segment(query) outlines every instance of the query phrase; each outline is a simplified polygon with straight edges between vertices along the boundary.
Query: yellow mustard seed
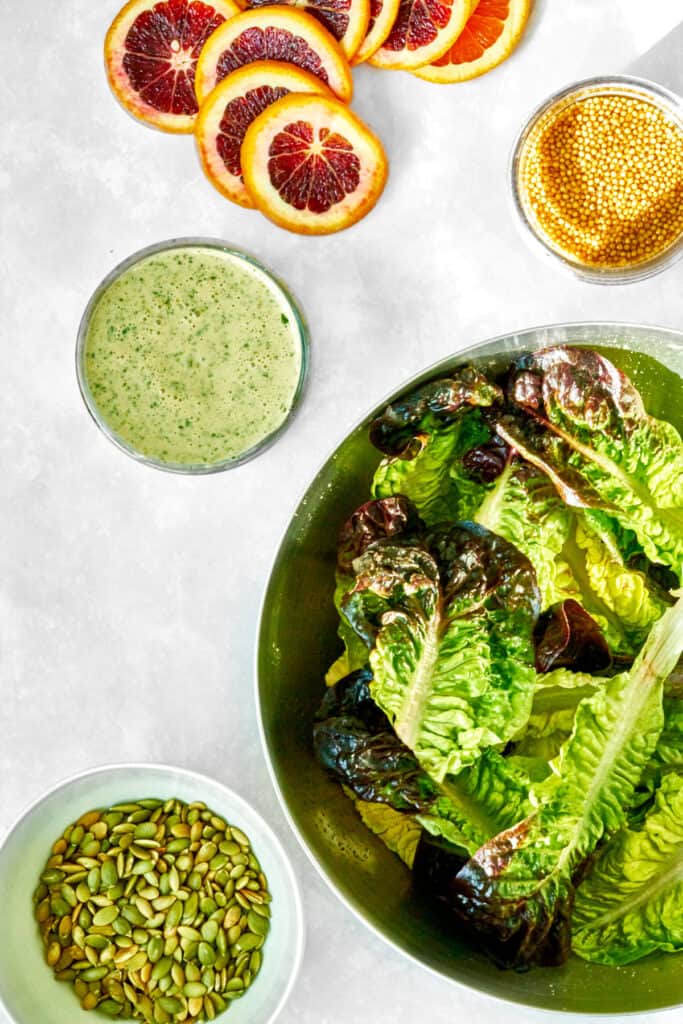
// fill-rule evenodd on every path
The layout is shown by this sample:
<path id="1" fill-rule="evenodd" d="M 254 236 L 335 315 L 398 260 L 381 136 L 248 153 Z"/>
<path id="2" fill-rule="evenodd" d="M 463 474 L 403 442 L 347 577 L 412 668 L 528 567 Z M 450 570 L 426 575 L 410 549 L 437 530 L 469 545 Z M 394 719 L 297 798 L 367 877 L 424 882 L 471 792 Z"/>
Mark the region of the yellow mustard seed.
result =
<path id="1" fill-rule="evenodd" d="M 601 94 L 578 98 L 567 105 L 551 108 L 532 129 L 521 155 L 519 177 L 520 196 L 527 215 L 538 234 L 556 251 L 587 266 L 610 268 L 631 266 L 649 260 L 670 248 L 683 233 L 683 128 L 656 104 L 637 96 Z"/>

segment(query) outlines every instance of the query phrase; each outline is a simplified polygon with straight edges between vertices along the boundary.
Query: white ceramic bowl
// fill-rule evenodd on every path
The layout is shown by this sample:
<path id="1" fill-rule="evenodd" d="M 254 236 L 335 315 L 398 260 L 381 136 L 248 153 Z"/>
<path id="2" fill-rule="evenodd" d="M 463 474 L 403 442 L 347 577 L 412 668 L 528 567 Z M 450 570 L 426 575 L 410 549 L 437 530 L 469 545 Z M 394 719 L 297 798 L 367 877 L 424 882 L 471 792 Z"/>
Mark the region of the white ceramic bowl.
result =
<path id="1" fill-rule="evenodd" d="M 66 826 L 88 810 L 143 798 L 176 798 L 189 802 L 199 800 L 247 834 L 266 876 L 273 899 L 271 928 L 265 943 L 261 970 L 243 997 L 230 1004 L 229 1024 L 268 1024 L 276 1018 L 291 990 L 302 959 L 304 929 L 300 896 L 293 870 L 280 842 L 265 821 L 242 798 L 218 782 L 194 772 L 163 765 L 129 764 L 96 768 L 62 782 L 26 810 L 0 845 L 0 906 L 2 910 L 2 939 L 0 943 L 0 1004 L 16 1024 L 85 1024 L 103 1019 L 82 1010 L 70 984 L 57 982 L 45 962 L 42 944 L 33 915 L 32 895 L 52 845 Z"/>

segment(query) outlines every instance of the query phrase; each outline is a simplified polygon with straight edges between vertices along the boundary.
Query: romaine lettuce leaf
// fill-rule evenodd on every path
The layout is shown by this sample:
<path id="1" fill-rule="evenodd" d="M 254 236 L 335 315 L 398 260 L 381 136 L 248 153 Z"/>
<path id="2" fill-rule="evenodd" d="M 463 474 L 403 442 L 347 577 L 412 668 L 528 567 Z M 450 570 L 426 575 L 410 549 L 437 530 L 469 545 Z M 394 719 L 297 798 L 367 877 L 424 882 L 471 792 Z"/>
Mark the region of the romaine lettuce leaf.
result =
<path id="1" fill-rule="evenodd" d="M 562 745 L 568 738 L 573 728 L 576 711 L 581 701 L 607 682 L 605 678 L 563 669 L 537 675 L 531 713 L 528 722 L 519 735 L 513 738 L 515 754 L 540 758 L 551 762 L 558 754 Z M 670 678 L 665 683 L 663 706 L 664 722 L 652 759 L 639 783 L 639 788 L 644 787 L 652 793 L 663 773 L 669 770 L 683 771 L 683 699 L 666 696 Z M 638 803 L 645 798 L 640 795 Z"/>
<path id="2" fill-rule="evenodd" d="M 671 567 L 680 581 L 683 569 L 683 442 L 673 426 L 647 415 L 640 396 L 627 377 L 595 350 L 556 346 L 521 358 L 512 370 L 509 391 L 510 399 L 557 439 L 563 447 L 564 456 L 555 460 L 555 468 L 576 472 L 598 493 L 606 509 L 623 528 L 633 531 L 650 561 Z"/>
<path id="3" fill-rule="evenodd" d="M 667 697 L 665 688 L 664 709 L 664 726 L 656 747 L 654 760 L 661 770 L 666 771 L 670 769 L 683 772 L 683 700 L 679 697 Z"/>
<path id="4" fill-rule="evenodd" d="M 625 808 L 631 800 L 641 774 L 653 752 L 662 726 L 662 683 L 672 671 L 683 648 L 683 602 L 681 598 L 653 628 L 631 671 L 608 680 L 578 706 L 572 735 L 561 750 L 555 774 L 534 788 L 533 797 L 538 809 L 521 822 L 485 844 L 459 873 L 452 889 L 454 909 L 478 935 L 496 960 L 505 966 L 523 966 L 536 963 L 555 964 L 563 962 L 568 953 L 574 885 L 584 863 L 603 836 L 619 829 L 625 822 Z"/>
<path id="5" fill-rule="evenodd" d="M 480 506 L 471 516 L 474 520 L 502 535 L 527 555 L 536 570 L 544 609 L 571 599 L 578 601 L 599 626 L 610 649 L 617 654 L 631 657 L 638 651 L 649 629 L 670 603 L 663 589 L 640 570 L 626 564 L 633 551 L 625 535 L 605 512 L 588 507 L 571 507 L 563 501 L 545 471 L 514 458 L 486 494 Z"/>
<path id="6" fill-rule="evenodd" d="M 424 525 L 414 504 L 405 496 L 397 491 L 378 500 L 368 501 L 355 510 L 342 526 L 339 534 L 337 548 L 337 572 L 344 578 L 354 577 L 353 565 L 355 560 L 363 554 L 376 541 L 389 538 L 404 538 L 421 536 L 424 532 Z"/>
<path id="7" fill-rule="evenodd" d="M 483 492 L 481 502 L 472 515 L 474 521 L 502 536 L 517 547 L 534 565 L 541 594 L 541 607 L 545 608 L 578 592 L 570 571 L 562 556 L 562 549 L 570 528 L 570 511 L 563 504 L 545 475 L 517 459 L 511 459 L 493 485 Z"/>
<path id="8" fill-rule="evenodd" d="M 402 546 L 388 542 L 374 544 L 355 562 L 356 584 L 342 602 L 342 613 L 359 636 L 371 646 L 372 697 L 387 715 L 397 734 L 437 783 L 476 761 L 486 747 L 502 746 L 528 719 L 534 682 L 532 633 L 538 611 L 538 593 L 533 566 L 512 544 L 479 526 L 465 523 L 435 530 L 425 538 L 425 546 Z"/>
<path id="9" fill-rule="evenodd" d="M 565 740 L 572 731 L 577 708 L 583 699 L 592 695 L 596 689 L 606 684 L 606 679 L 588 674 L 562 668 L 546 673 L 537 675 L 530 717 L 520 737 L 514 738 L 539 738 L 558 734 Z"/>
<path id="10" fill-rule="evenodd" d="M 623 829 L 607 845 L 596 865 L 578 889 L 573 916 L 572 949 L 585 959 L 609 965 L 627 964 L 657 950 L 672 952 L 683 950 L 683 777 L 673 773 L 664 777 L 655 797 L 654 806 L 638 831 Z"/>
<path id="11" fill-rule="evenodd" d="M 396 494 L 403 494 L 410 498 L 427 524 L 431 526 L 443 522 L 470 518 L 473 510 L 479 505 L 484 492 L 482 486 L 470 477 L 461 467 L 462 455 L 491 437 L 491 433 L 477 409 L 463 412 L 462 418 L 449 426 L 434 426 L 421 434 L 419 451 L 410 459 L 403 457 L 388 457 L 382 460 L 375 473 L 372 484 L 372 493 L 375 498 L 387 498 Z"/>
<path id="12" fill-rule="evenodd" d="M 590 594 L 586 602 L 588 609 L 601 624 L 608 643 L 615 652 L 624 654 L 637 653 L 651 627 L 671 604 L 670 596 L 641 570 L 628 564 L 630 553 L 623 534 L 605 513 L 595 510 L 574 511 L 575 526 L 565 545 L 564 553 L 583 594 Z"/>
<path id="13" fill-rule="evenodd" d="M 576 671 L 595 673 L 605 672 L 612 666 L 612 655 L 599 625 L 575 599 L 567 599 L 548 608 L 539 619 L 534 634 L 536 650 L 536 668 L 541 674 L 557 668 L 566 668 Z"/>
<path id="14" fill-rule="evenodd" d="M 531 783 L 548 773 L 547 765 L 519 758 L 505 759 L 495 751 L 486 750 L 475 765 L 437 785 L 424 771 L 415 756 L 394 733 L 386 717 L 372 701 L 369 671 L 353 672 L 327 690 L 317 715 L 314 730 L 314 747 L 319 760 L 344 787 L 365 804 L 378 803 L 410 816 L 434 835 L 442 836 L 471 854 L 488 839 L 523 816 L 528 809 L 528 796 Z"/>
<path id="15" fill-rule="evenodd" d="M 529 793 L 533 782 L 545 777 L 549 771 L 547 764 L 536 759 L 532 761 L 522 758 L 505 758 L 492 749 L 486 749 L 476 763 L 453 777 L 447 777 L 438 787 L 438 796 L 434 806 L 434 813 L 417 815 L 417 820 L 433 835 L 442 837 L 472 854 L 490 838 L 523 818 L 529 812 Z"/>
<path id="16" fill-rule="evenodd" d="M 385 804 L 364 801 L 354 798 L 355 807 L 364 823 L 392 852 L 399 856 L 409 868 L 413 867 L 415 855 L 422 831 L 420 823 L 411 815 L 397 811 Z"/>

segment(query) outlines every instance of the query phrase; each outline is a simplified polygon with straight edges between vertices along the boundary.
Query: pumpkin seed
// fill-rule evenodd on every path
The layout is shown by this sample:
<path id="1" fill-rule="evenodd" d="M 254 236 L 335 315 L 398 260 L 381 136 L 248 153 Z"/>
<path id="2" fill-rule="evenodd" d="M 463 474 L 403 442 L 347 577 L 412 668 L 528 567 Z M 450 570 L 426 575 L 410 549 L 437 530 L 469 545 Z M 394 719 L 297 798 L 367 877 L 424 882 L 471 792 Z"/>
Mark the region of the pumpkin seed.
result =
<path id="1" fill-rule="evenodd" d="M 264 941 L 263 936 L 252 933 L 251 932 L 242 934 L 235 944 L 237 949 L 241 952 L 251 951 L 260 948 Z"/>
<path id="2" fill-rule="evenodd" d="M 111 924 L 119 915 L 119 908 L 114 905 L 102 908 L 95 913 L 93 917 L 93 923 L 95 926 Z"/>
<path id="3" fill-rule="evenodd" d="M 171 996 L 160 997 L 158 1001 L 159 1005 L 170 1015 L 175 1015 L 181 1012 L 183 1005 L 179 999 Z"/>
<path id="4" fill-rule="evenodd" d="M 105 977 L 108 973 L 108 967 L 104 966 L 95 966 L 84 969 L 81 973 L 82 981 L 89 982 L 97 981 Z"/>
<path id="5" fill-rule="evenodd" d="M 130 922 L 122 914 L 114 920 L 111 926 L 116 935 L 121 936 L 126 936 L 130 933 L 132 926 Z"/>
<path id="6" fill-rule="evenodd" d="M 262 917 L 254 912 L 253 910 L 249 910 L 247 917 L 247 924 L 250 931 L 251 932 L 264 937 L 267 935 L 269 928 L 269 922 L 267 918 Z"/>
<path id="7" fill-rule="evenodd" d="M 198 946 L 198 951 L 197 953 L 200 963 L 205 966 L 212 966 L 215 962 L 216 958 L 216 954 L 212 946 L 207 942 L 201 941 Z"/>
<path id="8" fill-rule="evenodd" d="M 190 845 L 190 837 L 182 837 L 171 840 L 166 847 L 167 852 L 173 854 L 179 853 L 187 849 Z"/>
<path id="9" fill-rule="evenodd" d="M 188 1010 L 189 1014 L 193 1017 L 197 1017 L 201 1013 L 203 1006 L 203 997 L 196 997 L 188 999 Z"/>
<path id="10" fill-rule="evenodd" d="M 136 825 L 134 832 L 135 839 L 155 839 L 157 832 L 157 826 L 155 823 L 148 821 L 144 821 Z"/>
<path id="11" fill-rule="evenodd" d="M 183 995 L 187 998 L 194 998 L 203 997 L 206 993 L 206 987 L 202 982 L 197 981 L 193 982 L 187 982 L 183 988 Z"/>
<path id="12" fill-rule="evenodd" d="M 193 963 L 188 963 L 185 970 L 186 976 L 186 981 L 199 981 L 201 977 L 201 970 L 197 964 Z"/>
<path id="13" fill-rule="evenodd" d="M 107 888 L 114 886 L 119 881 L 118 872 L 114 860 L 108 858 L 102 865 L 100 871 L 101 885 Z"/>

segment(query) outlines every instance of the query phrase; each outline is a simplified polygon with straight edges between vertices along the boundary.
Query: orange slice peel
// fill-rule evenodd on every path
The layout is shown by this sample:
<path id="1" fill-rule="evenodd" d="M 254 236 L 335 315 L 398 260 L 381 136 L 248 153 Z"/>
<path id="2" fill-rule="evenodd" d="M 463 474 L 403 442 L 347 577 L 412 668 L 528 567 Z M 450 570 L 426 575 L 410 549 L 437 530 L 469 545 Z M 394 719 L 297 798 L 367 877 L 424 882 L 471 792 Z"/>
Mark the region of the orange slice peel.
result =
<path id="1" fill-rule="evenodd" d="M 370 0 L 370 17 L 366 36 L 352 59 L 352 64 L 356 65 L 368 60 L 379 48 L 389 35 L 398 15 L 400 0 Z"/>

